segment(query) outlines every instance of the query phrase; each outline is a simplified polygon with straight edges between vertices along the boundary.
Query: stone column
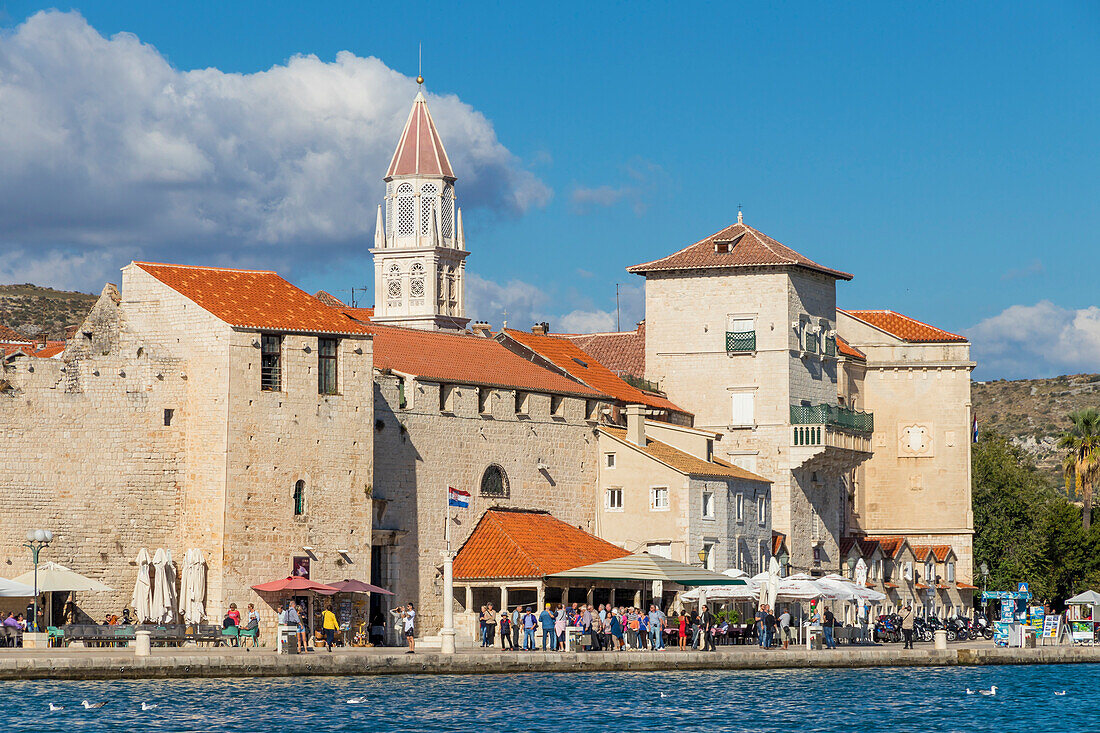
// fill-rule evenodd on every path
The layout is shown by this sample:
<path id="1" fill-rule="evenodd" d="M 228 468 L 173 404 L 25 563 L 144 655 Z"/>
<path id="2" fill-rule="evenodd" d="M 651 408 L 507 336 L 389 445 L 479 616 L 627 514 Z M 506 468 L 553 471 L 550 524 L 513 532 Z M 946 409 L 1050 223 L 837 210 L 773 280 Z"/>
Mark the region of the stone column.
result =
<path id="1" fill-rule="evenodd" d="M 508 587 L 503 585 L 501 587 L 500 607 L 501 611 L 508 611 Z"/>
<path id="2" fill-rule="evenodd" d="M 472 587 L 468 583 L 465 587 L 465 613 L 472 613 L 473 598 Z"/>
<path id="3" fill-rule="evenodd" d="M 609 601 L 612 607 L 616 607 L 616 591 L 614 587 L 611 587 L 609 595 Z"/>
<path id="4" fill-rule="evenodd" d="M 594 586 L 590 585 L 587 591 L 586 598 L 586 604 L 591 607 L 594 601 Z"/>
<path id="5" fill-rule="evenodd" d="M 536 608 L 535 612 L 537 616 L 545 608 L 545 582 L 540 582 L 536 588 L 537 594 Z"/>

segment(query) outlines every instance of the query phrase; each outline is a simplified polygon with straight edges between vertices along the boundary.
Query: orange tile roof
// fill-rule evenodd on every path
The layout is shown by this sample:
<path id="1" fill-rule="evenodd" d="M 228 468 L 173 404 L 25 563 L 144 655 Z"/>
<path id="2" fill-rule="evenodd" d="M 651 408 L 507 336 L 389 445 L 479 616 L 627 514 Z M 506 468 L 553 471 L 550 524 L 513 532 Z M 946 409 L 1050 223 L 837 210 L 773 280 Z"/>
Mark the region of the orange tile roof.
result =
<path id="1" fill-rule="evenodd" d="M 599 430 L 631 447 L 640 450 L 677 471 L 689 475 L 740 479 L 771 484 L 770 480 L 741 468 L 718 460 L 708 462 L 665 443 L 647 437 L 645 449 L 627 441 L 627 430 L 620 428 L 600 425 Z"/>
<path id="2" fill-rule="evenodd" d="M 59 344 L 53 343 L 43 348 L 38 350 L 33 353 L 34 356 L 40 358 L 51 358 L 63 352 L 65 348 L 65 343 L 63 342 Z"/>
<path id="3" fill-rule="evenodd" d="M 903 537 L 892 536 L 872 537 L 869 536 L 864 539 L 877 541 L 885 556 L 894 559 L 898 557 L 901 551 L 907 543 Z"/>
<path id="4" fill-rule="evenodd" d="M 959 589 L 977 590 L 977 586 L 969 584 L 963 583 L 956 583 L 956 588 Z"/>
<path id="5" fill-rule="evenodd" d="M 350 307 L 344 304 L 341 300 L 324 290 L 320 290 L 313 295 L 323 303 L 356 320 L 363 322 L 368 322 L 373 318 L 374 312 L 374 308 L 370 307 Z"/>
<path id="6" fill-rule="evenodd" d="M 738 222 L 664 258 L 626 268 L 629 272 L 639 274 L 663 270 L 706 269 L 763 266 L 793 266 L 813 270 L 844 280 L 852 280 L 851 274 L 825 267 L 804 256 L 753 228 Z M 717 244 L 729 244 L 729 251 L 716 251 Z"/>
<path id="7" fill-rule="evenodd" d="M 349 335 L 366 333 L 364 327 L 342 315 L 271 271 L 244 270 L 137 262 L 131 263 L 186 297 L 216 317 L 234 327 L 285 332 Z"/>
<path id="8" fill-rule="evenodd" d="M 945 562 L 947 558 L 953 551 L 951 545 L 934 545 L 931 549 L 937 561 L 941 562 Z"/>
<path id="9" fill-rule="evenodd" d="M 511 339 L 544 358 L 582 382 L 624 403 L 642 404 L 657 409 L 690 414 L 662 396 L 640 390 L 627 383 L 572 341 L 561 337 L 507 329 L 498 338 L 505 337 Z"/>
<path id="10" fill-rule="evenodd" d="M 627 556 L 627 551 L 543 512 L 488 509 L 456 555 L 453 565 L 454 577 L 458 580 L 476 580 L 514 578 L 539 578 L 581 566 Z"/>
<path id="11" fill-rule="evenodd" d="M 850 358 L 862 361 L 866 361 L 866 357 L 865 353 L 850 345 L 848 342 L 838 335 L 836 338 L 837 350 L 840 355 Z"/>
<path id="12" fill-rule="evenodd" d="M 333 307 L 344 307 L 345 305 L 341 300 L 324 290 L 320 290 L 313 295 L 316 298 L 326 305 Z"/>
<path id="13" fill-rule="evenodd" d="M 967 342 L 967 338 L 932 326 L 905 315 L 888 310 L 845 310 L 837 308 L 838 312 L 844 313 L 871 326 L 909 343 Z"/>
<path id="14" fill-rule="evenodd" d="M 878 541 L 859 537 L 850 537 L 841 538 L 840 549 L 840 555 L 845 555 L 854 547 L 858 547 L 860 554 L 864 557 L 870 557 L 879 546 Z"/>
<path id="15" fill-rule="evenodd" d="M 27 343 L 33 343 L 33 339 L 26 337 L 13 329 L 0 324 L 0 342 L 7 343 L 14 343 L 18 344 Z"/>
<path id="16" fill-rule="evenodd" d="M 635 331 L 583 334 L 562 334 L 561 337 L 572 341 L 606 367 L 618 375 L 630 375 L 638 377 L 645 377 L 645 322 L 641 321 Z"/>
<path id="17" fill-rule="evenodd" d="M 926 545 L 911 545 L 916 560 L 923 563 L 927 558 L 931 551 L 931 547 Z"/>
<path id="18" fill-rule="evenodd" d="M 928 589 L 929 587 L 928 585 L 918 582 L 914 584 L 914 588 L 922 590 L 924 589 Z"/>
<path id="19" fill-rule="evenodd" d="M 890 582 L 886 581 L 888 582 L 883 582 L 883 587 L 886 588 L 891 589 L 895 589 L 898 587 L 896 583 Z"/>
<path id="20" fill-rule="evenodd" d="M 606 395 L 566 376 L 533 363 L 510 351 L 494 339 L 465 334 L 371 324 L 363 327 L 374 337 L 374 364 L 376 368 L 393 370 L 427 380 L 448 383 L 480 385 L 537 392 L 556 393 L 607 399 Z"/>

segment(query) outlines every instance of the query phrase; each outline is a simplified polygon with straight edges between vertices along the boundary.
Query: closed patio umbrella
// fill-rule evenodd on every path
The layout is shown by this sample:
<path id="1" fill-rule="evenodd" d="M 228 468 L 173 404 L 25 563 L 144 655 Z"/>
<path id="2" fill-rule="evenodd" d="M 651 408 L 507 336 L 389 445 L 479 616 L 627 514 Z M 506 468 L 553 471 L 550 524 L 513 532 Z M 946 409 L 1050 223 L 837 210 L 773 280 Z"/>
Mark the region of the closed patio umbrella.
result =
<path id="1" fill-rule="evenodd" d="M 778 562 L 774 556 L 770 560 L 766 584 L 761 590 L 762 595 L 766 594 L 767 604 L 769 608 L 774 610 L 775 605 L 779 591 L 780 579 L 780 568 Z"/>
<path id="2" fill-rule="evenodd" d="M 206 590 L 206 576 L 205 559 L 202 551 L 195 547 L 186 551 L 181 578 L 181 607 L 184 623 L 191 624 L 201 624 L 206 618 L 204 602 Z"/>
<path id="3" fill-rule="evenodd" d="M 173 623 L 176 619 L 175 571 L 172 565 L 170 551 L 159 547 L 155 552 L 153 560 L 153 566 L 155 574 L 153 581 L 153 594 L 151 612 L 151 618 L 156 623 Z"/>
<path id="4" fill-rule="evenodd" d="M 150 558 L 146 549 L 142 548 L 139 552 L 136 559 L 137 569 L 137 576 L 133 593 L 131 603 L 136 612 L 136 622 L 140 624 L 146 623 L 151 619 L 152 599 L 151 595 L 152 591 L 150 573 Z"/>

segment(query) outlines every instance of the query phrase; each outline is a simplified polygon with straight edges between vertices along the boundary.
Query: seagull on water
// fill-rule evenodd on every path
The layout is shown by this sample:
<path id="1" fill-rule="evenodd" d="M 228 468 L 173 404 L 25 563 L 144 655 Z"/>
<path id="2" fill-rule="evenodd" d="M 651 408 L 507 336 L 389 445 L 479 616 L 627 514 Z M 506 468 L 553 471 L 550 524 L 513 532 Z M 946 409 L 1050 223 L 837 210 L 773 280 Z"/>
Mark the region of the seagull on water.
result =
<path id="1" fill-rule="evenodd" d="M 354 697 L 356 698 L 351 698 L 347 700 L 347 704 L 361 704 L 366 702 L 366 697 Z"/>
<path id="2" fill-rule="evenodd" d="M 971 695 L 975 694 L 975 692 L 969 688 L 966 688 L 966 693 L 967 695 Z"/>
<path id="3" fill-rule="evenodd" d="M 81 704 L 86 709 L 96 709 L 104 707 L 108 703 L 105 701 L 98 702 L 96 703 L 92 703 L 85 699 Z"/>
<path id="4" fill-rule="evenodd" d="M 149 703 L 143 701 L 141 704 L 142 711 L 146 711 L 154 709 L 158 707 L 158 705 Z"/>
<path id="5" fill-rule="evenodd" d="M 1064 691 L 1055 691 L 1054 694 L 1056 696 L 1064 696 L 1066 695 L 1066 691 L 1062 690 Z"/>
<path id="6" fill-rule="evenodd" d="M 49 705 L 49 710 L 52 712 L 63 710 L 65 706 L 55 704 L 51 702 Z"/>
<path id="7" fill-rule="evenodd" d="M 979 690 L 979 694 L 986 696 L 996 696 L 997 686 L 993 685 L 989 690 Z"/>
<path id="8" fill-rule="evenodd" d="M 662 698 L 666 697 L 666 693 L 662 692 L 660 692 L 660 697 Z"/>

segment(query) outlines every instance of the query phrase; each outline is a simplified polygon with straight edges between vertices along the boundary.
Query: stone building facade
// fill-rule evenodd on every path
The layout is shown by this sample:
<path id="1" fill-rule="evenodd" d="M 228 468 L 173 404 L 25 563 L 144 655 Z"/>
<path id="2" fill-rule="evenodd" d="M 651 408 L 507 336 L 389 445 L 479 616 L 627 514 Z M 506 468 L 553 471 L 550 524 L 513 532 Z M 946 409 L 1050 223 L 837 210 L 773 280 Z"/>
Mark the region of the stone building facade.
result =
<path id="1" fill-rule="evenodd" d="M 363 329 L 271 273 L 133 263 L 123 269 L 122 292 L 109 285 L 59 360 L 20 359 L 4 367 L 7 386 L 0 398 L 0 427 L 6 448 L 0 455 L 0 495 L 12 510 L 0 517 L 1 551 L 13 576 L 30 568 L 29 555 L 18 543 L 28 527 L 52 528 L 56 539 L 42 555 L 109 584 L 115 592 L 79 596 L 77 605 L 93 619 L 128 606 L 137 573 L 132 561 L 140 549 L 169 548 L 178 564 L 189 547 L 203 550 L 208 567 L 207 614 L 217 621 L 230 603 L 255 602 L 270 624 L 275 612 L 250 586 L 290 575 L 292 556 L 311 555 L 311 576 L 323 580 L 366 576 L 369 565 L 372 465 L 372 416 L 371 341 Z M 260 383 L 264 334 L 278 337 L 279 380 L 272 390 Z M 320 338 L 334 346 L 335 382 L 332 393 L 319 394 Z"/>

